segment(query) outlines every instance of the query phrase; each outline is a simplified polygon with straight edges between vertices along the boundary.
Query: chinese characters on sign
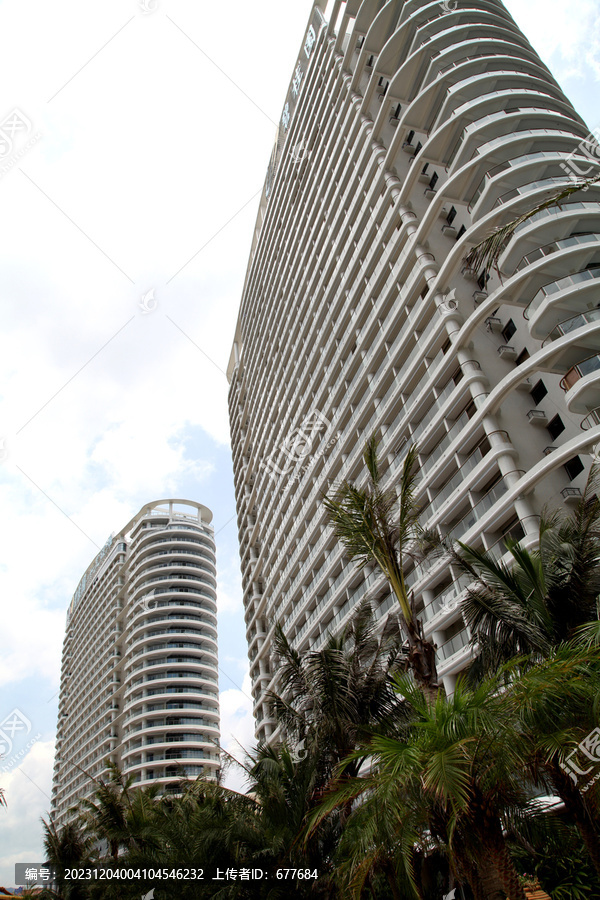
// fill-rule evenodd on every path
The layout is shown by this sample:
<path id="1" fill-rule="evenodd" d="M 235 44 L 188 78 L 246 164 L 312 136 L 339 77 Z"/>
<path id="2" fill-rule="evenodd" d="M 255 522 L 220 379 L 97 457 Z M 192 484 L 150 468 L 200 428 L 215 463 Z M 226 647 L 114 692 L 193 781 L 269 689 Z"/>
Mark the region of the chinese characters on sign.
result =
<path id="1" fill-rule="evenodd" d="M 303 45 L 295 67 L 290 87 L 282 114 L 278 131 L 278 136 L 267 174 L 263 202 L 270 197 L 279 165 L 280 156 L 295 113 L 295 108 L 300 96 L 302 86 L 307 77 L 309 62 L 313 55 L 322 29 L 325 24 L 325 20 L 320 10 L 316 8 L 313 12 L 313 17 L 305 36 Z"/>
<path id="2" fill-rule="evenodd" d="M 304 73 L 300 63 L 298 63 L 294 75 L 292 83 L 292 93 L 295 98 L 297 98 L 299 93 L 300 88 Z"/>
<path id="3" fill-rule="evenodd" d="M 307 59 L 310 58 L 311 53 L 313 48 L 316 41 L 316 33 L 313 25 L 310 25 L 307 34 L 304 46 L 304 51 Z"/>

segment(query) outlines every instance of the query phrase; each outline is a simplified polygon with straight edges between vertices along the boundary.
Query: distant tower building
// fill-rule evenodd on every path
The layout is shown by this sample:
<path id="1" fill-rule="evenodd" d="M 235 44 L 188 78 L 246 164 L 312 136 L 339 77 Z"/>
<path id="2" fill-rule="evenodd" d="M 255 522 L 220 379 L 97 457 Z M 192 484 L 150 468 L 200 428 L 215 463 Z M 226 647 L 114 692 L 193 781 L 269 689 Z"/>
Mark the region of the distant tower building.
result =
<path id="1" fill-rule="evenodd" d="M 140 786 L 158 782 L 167 790 L 176 790 L 181 777 L 216 776 L 219 766 L 219 730 L 215 548 L 210 509 L 188 500 L 162 500 L 145 505 L 117 536 L 112 536 L 85 572 L 70 604 L 63 653 L 51 815 L 58 825 L 65 824 L 68 809 L 94 790 L 93 778 L 105 773 L 105 760 L 112 760 Z"/>
<path id="2" fill-rule="evenodd" d="M 532 209 L 580 176 L 600 174 L 600 147 L 524 35 L 499 0 L 432 2 L 421 0 L 322 0 L 314 4 L 293 72 L 260 206 L 230 364 L 230 416 L 247 633 L 258 737 L 267 738 L 274 727 L 267 690 L 277 685 L 272 646 L 277 621 L 299 652 L 321 648 L 329 631 L 338 632 L 366 593 L 381 618 L 397 605 L 381 575 L 349 563 L 327 523 L 321 495 L 336 481 L 364 479 L 363 447 L 371 433 L 378 435 L 385 486 L 395 487 L 408 445 L 419 444 L 421 522 L 445 537 L 460 539 L 502 557 L 507 535 L 534 545 L 541 508 L 568 505 L 580 497 L 600 431 L 600 187 L 575 194 L 522 224 L 499 259 L 500 272 L 465 267 L 466 253 L 493 230 Z M 434 558 L 406 572 L 426 634 L 439 646 L 438 672 L 448 691 L 471 660 L 469 637 L 458 602 L 466 585 L 450 559 Z"/>

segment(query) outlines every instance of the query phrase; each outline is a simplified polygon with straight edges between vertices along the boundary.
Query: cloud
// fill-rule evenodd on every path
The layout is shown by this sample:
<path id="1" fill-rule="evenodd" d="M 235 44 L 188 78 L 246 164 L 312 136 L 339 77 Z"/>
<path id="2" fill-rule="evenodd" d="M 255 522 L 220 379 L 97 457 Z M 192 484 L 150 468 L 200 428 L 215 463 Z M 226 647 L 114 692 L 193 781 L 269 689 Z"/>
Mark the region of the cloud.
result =
<path id="1" fill-rule="evenodd" d="M 525 4 L 516 0 L 507 0 L 507 7 L 543 59 L 550 64 L 554 75 L 561 81 L 582 78 L 591 71 L 600 80 L 600 3 L 596 0 L 579 0 L 575 9 L 572 5 L 552 3 L 551 9 L 545 0 L 530 0 Z"/>
<path id="2" fill-rule="evenodd" d="M 222 747 L 236 759 L 240 762 L 244 762 L 244 751 L 252 749 L 255 743 L 254 730 L 255 726 L 252 712 L 251 685 L 248 669 L 242 683 L 243 691 L 235 689 L 228 689 L 220 693 L 221 738 Z M 247 777 L 241 768 L 232 763 L 227 769 L 224 781 L 225 786 L 237 791 L 247 791 Z"/>
<path id="3" fill-rule="evenodd" d="M 3 827 L 2 854 L 0 858 L 0 883 L 9 886 L 14 884 L 14 865 L 18 862 L 40 863 L 44 861 L 44 855 L 40 822 L 40 818 L 47 818 L 50 802 L 54 747 L 54 741 L 39 741 L 34 744 L 18 767 L 7 774 L 0 774 L 0 785 L 4 790 L 7 803 L 6 808 L 0 808 L 0 821 Z"/>

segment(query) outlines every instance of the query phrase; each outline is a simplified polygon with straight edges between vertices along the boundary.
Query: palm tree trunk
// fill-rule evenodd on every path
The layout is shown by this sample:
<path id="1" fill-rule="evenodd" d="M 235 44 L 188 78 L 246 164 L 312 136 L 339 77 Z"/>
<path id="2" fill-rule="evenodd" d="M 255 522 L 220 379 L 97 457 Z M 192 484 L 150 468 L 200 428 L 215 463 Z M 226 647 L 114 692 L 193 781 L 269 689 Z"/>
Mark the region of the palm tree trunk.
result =
<path id="1" fill-rule="evenodd" d="M 404 623 L 410 649 L 408 655 L 409 666 L 413 673 L 416 681 L 430 699 L 436 699 L 438 690 L 438 684 L 435 647 L 432 643 L 424 638 L 421 622 L 413 615 L 410 620 Z"/>
<path id="2" fill-rule="evenodd" d="M 400 890 L 396 882 L 396 873 L 393 865 L 390 860 L 387 860 L 383 868 L 394 899 L 395 900 L 404 900 L 404 894 Z"/>
<path id="3" fill-rule="evenodd" d="M 479 895 L 474 893 L 478 900 L 480 896 L 485 900 L 505 900 L 506 896 L 502 886 L 496 866 L 493 863 L 488 849 L 485 858 L 480 861 L 479 870 L 477 874 L 480 892 Z M 473 882 L 469 881 L 473 890 L 474 888 Z"/>
<path id="4" fill-rule="evenodd" d="M 528 900 L 516 870 L 512 859 L 509 853 L 502 835 L 501 840 L 492 850 L 492 860 L 497 871 L 503 888 L 506 893 L 508 900 Z"/>

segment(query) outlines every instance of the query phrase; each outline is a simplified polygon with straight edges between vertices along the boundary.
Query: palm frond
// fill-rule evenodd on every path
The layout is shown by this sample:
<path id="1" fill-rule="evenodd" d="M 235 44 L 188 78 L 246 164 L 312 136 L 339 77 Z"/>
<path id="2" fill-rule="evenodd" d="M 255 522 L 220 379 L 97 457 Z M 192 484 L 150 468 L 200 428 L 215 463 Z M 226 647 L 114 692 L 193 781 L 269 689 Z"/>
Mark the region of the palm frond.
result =
<path id="1" fill-rule="evenodd" d="M 517 228 L 540 212 L 555 206 L 560 206 L 561 202 L 577 192 L 585 190 L 600 181 L 600 174 L 591 179 L 586 179 L 567 185 L 546 200 L 511 221 L 499 227 L 490 235 L 476 245 L 468 254 L 465 259 L 465 265 L 477 271 L 484 269 L 498 271 L 498 264 L 500 257 L 514 235 Z"/>

